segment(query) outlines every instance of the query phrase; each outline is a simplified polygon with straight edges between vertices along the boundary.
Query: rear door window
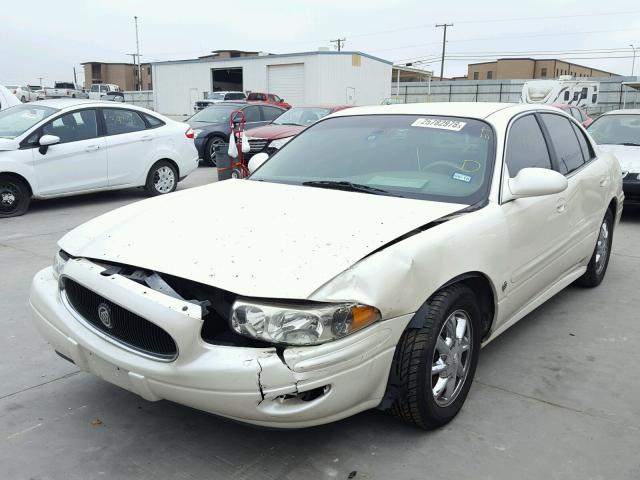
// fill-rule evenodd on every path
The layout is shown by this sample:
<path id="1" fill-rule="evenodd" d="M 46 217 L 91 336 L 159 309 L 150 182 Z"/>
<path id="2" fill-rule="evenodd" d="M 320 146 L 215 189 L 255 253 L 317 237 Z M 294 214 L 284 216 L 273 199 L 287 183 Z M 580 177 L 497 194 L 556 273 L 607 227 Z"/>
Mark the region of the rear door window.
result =
<path id="1" fill-rule="evenodd" d="M 552 167 L 549 152 L 544 137 L 536 119 L 533 115 L 527 115 L 516 120 L 511 127 L 508 134 L 506 153 L 506 164 L 511 178 L 514 178 L 522 168 L 540 168 L 551 169 Z"/>
<path id="2" fill-rule="evenodd" d="M 138 112 L 124 109 L 112 109 L 106 108 L 101 111 L 103 111 L 107 136 L 108 135 L 115 135 L 135 132 L 144 130 L 146 129 L 146 125 Z"/>
<path id="3" fill-rule="evenodd" d="M 571 124 L 577 137 L 582 151 L 584 161 L 587 162 L 591 160 L 595 156 L 584 134 L 578 126 Z"/>
<path id="4" fill-rule="evenodd" d="M 563 174 L 568 174 L 581 167 L 584 163 L 583 153 L 575 133 L 573 129 L 571 121 L 566 118 L 559 115 L 544 113 L 540 115 L 546 127 L 557 156 L 559 171 Z"/>

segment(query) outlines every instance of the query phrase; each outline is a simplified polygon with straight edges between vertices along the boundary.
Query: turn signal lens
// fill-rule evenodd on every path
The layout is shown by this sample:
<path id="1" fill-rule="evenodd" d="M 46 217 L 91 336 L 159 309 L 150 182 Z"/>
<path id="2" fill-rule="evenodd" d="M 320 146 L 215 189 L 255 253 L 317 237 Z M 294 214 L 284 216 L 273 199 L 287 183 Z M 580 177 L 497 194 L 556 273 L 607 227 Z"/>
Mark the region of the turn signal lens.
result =
<path id="1" fill-rule="evenodd" d="M 352 319 L 350 329 L 350 333 L 366 326 L 380 319 L 380 312 L 376 308 L 368 306 L 354 306 L 351 310 Z"/>

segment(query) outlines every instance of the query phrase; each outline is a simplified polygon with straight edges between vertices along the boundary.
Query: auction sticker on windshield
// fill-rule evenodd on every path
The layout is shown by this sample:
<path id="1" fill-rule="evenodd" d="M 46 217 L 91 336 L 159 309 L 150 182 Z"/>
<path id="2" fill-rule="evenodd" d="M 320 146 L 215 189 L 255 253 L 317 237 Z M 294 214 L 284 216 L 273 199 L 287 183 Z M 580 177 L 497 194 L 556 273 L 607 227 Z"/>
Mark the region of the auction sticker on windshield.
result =
<path id="1" fill-rule="evenodd" d="M 463 129 L 467 122 L 463 122 L 454 120 L 434 119 L 422 118 L 417 118 L 411 125 L 411 126 L 427 128 L 434 128 L 455 131 L 459 131 Z"/>

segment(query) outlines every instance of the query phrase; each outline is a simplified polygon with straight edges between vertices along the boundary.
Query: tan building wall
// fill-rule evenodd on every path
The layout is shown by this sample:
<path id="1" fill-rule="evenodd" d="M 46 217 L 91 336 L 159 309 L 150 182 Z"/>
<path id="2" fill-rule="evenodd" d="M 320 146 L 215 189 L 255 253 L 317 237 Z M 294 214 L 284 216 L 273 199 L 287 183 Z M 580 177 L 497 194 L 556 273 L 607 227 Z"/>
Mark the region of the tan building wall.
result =
<path id="1" fill-rule="evenodd" d="M 88 62 L 83 64 L 85 77 L 85 88 L 89 88 L 94 83 L 105 83 L 118 85 L 121 90 L 138 90 L 138 73 L 137 65 L 126 63 L 110 63 Z M 142 90 L 153 90 L 150 64 L 141 64 Z"/>
<path id="2" fill-rule="evenodd" d="M 556 78 L 561 75 L 571 75 L 575 77 L 606 77 L 615 76 L 616 74 L 593 68 L 553 59 L 543 59 L 539 60 L 526 58 L 522 59 L 512 58 L 514 59 L 499 59 L 494 62 L 489 62 L 469 64 L 467 78 L 471 80 L 475 79 L 479 80 L 498 79 L 531 79 Z"/>

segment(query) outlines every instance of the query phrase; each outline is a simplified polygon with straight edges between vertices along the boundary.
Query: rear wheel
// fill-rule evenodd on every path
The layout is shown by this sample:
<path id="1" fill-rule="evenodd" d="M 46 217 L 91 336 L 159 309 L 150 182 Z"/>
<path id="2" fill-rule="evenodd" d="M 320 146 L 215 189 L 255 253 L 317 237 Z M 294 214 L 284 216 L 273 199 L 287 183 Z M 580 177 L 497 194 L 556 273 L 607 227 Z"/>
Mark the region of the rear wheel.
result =
<path id="1" fill-rule="evenodd" d="M 0 175 L 0 218 L 18 216 L 23 215 L 28 209 L 30 202 L 30 194 L 29 189 L 25 182 L 15 177 L 4 175 Z"/>
<path id="2" fill-rule="evenodd" d="M 394 360 L 394 374 L 400 384 L 400 394 L 391 407 L 392 414 L 407 423 L 426 429 L 436 428 L 452 420 L 460 410 L 466 398 L 475 373 L 481 342 L 480 310 L 474 292 L 463 284 L 448 286 L 436 294 L 429 303 L 429 311 L 421 329 L 406 329 L 397 347 Z"/>
<path id="3" fill-rule="evenodd" d="M 220 147 L 225 141 L 222 137 L 214 136 L 207 141 L 205 146 L 205 150 L 203 156 L 203 158 L 205 165 L 214 167 L 217 165 L 216 156 L 216 149 Z"/>
<path id="4" fill-rule="evenodd" d="M 599 229 L 597 242 L 593 254 L 587 267 L 587 271 L 575 282 L 578 284 L 587 287 L 596 287 L 602 282 L 607 270 L 609 261 L 613 236 L 613 222 L 614 218 L 612 210 L 608 209 L 602 222 Z"/>
<path id="5" fill-rule="evenodd" d="M 25 96 L 23 95 L 21 98 L 21 102 L 23 103 L 27 103 L 25 102 L 27 101 Z"/>
<path id="6" fill-rule="evenodd" d="M 173 192 L 177 188 L 178 176 L 175 166 L 168 161 L 162 160 L 155 163 L 149 171 L 145 187 L 146 192 L 151 196 L 161 195 Z"/>

